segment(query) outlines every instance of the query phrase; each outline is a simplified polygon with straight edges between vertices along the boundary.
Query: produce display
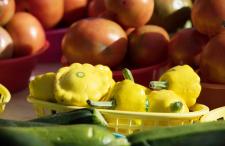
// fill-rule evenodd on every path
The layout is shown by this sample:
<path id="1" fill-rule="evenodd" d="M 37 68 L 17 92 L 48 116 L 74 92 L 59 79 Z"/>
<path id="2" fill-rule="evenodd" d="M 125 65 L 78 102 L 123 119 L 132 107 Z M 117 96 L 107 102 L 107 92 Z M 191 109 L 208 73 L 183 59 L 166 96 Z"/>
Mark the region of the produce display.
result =
<path id="1" fill-rule="evenodd" d="M 189 108 L 195 104 L 201 90 L 200 79 L 199 77 L 190 66 L 186 65 L 173 67 L 160 76 L 159 81 L 151 81 L 149 88 L 134 82 L 132 75 L 129 69 L 124 69 L 123 72 L 125 79 L 121 81 L 115 82 L 112 77 L 112 71 L 106 66 L 100 65 L 94 66 L 90 64 L 84 64 L 74 63 L 69 66 L 60 68 L 56 73 L 47 73 L 37 76 L 30 82 L 29 87 L 30 93 L 29 98 L 39 99 L 45 101 L 53 102 L 64 105 L 69 105 L 81 107 L 86 107 L 105 108 L 124 111 L 145 112 L 189 112 Z M 185 78 L 182 78 L 184 74 Z"/>
<path id="2" fill-rule="evenodd" d="M 37 76 L 32 80 L 30 82 L 30 94 L 27 99 L 31 103 L 36 107 L 39 114 L 39 116 L 44 116 L 48 115 L 38 111 L 49 110 L 58 113 L 75 109 L 94 108 L 98 109 L 103 116 L 107 123 L 107 127 L 112 129 L 114 131 L 126 134 L 130 134 L 136 131 L 140 131 L 142 127 L 151 127 L 155 124 L 151 122 L 159 122 L 158 124 L 162 126 L 170 125 L 171 122 L 174 125 L 179 125 L 183 123 L 189 124 L 191 120 L 199 122 L 199 117 L 209 112 L 208 106 L 197 104 L 196 100 L 201 89 L 200 81 L 198 76 L 190 66 L 186 65 L 173 67 L 163 74 L 161 77 L 168 76 L 168 78 L 178 78 L 179 74 L 186 72 L 187 80 L 179 81 L 181 80 L 171 80 L 169 83 L 172 88 L 166 86 L 165 80 L 149 82 L 153 86 L 147 87 L 134 82 L 134 79 L 129 69 L 125 68 L 123 72 L 124 79 L 120 81 L 114 81 L 112 77 L 112 71 L 106 66 L 101 65 L 93 66 L 89 64 L 82 64 L 74 63 L 68 66 L 63 67 L 54 73 L 45 73 Z M 98 67 L 107 69 L 107 73 L 102 72 L 101 76 L 100 76 L 92 71 Z M 129 128 L 129 124 L 137 128 L 130 129 L 130 132 L 125 129 Z M 49 95 L 49 91 L 54 92 L 50 95 L 54 97 L 49 98 L 45 95 Z M 162 85 L 165 89 L 160 89 L 157 85 Z M 51 85 L 44 90 L 45 85 Z M 95 87 L 93 92 L 91 89 L 93 85 Z M 196 92 L 185 92 L 194 90 Z M 189 79 L 191 78 L 196 79 L 192 81 Z M 49 79 L 43 80 L 48 77 L 51 77 Z M 160 120 L 160 116 L 164 117 Z M 170 121 L 168 117 L 172 117 Z M 91 81 L 89 77 L 93 78 Z M 95 77 L 92 75 L 98 75 Z M 81 116 L 77 116 L 78 119 Z M 103 94 L 101 93 L 107 91 Z"/>
<path id="3" fill-rule="evenodd" d="M 27 94 L 25 98 L 27 103 L 33 106 L 36 117 L 22 120 L 0 118 L 0 137 L 1 145 L 10 146 L 130 146 L 169 146 L 176 145 L 183 146 L 187 145 L 194 146 L 202 145 L 207 146 L 224 146 L 225 128 L 225 8 L 225 0 L 78 0 L 0 0 L 0 114 L 5 111 L 8 103 L 12 101 L 12 104 L 20 99 L 14 99 L 14 92 L 25 90 Z M 37 63 L 44 64 L 49 62 L 41 62 L 41 57 L 50 46 L 60 54 L 61 61 L 55 62 L 59 67 L 54 71 L 45 71 L 37 74 L 32 72 Z M 202 99 L 206 99 L 220 103 L 219 107 L 215 105 L 206 104 Z M 48 54 L 47 58 L 53 58 L 54 54 Z M 48 39 L 48 33 L 55 36 Z M 20 112 L 19 106 L 15 108 Z"/>

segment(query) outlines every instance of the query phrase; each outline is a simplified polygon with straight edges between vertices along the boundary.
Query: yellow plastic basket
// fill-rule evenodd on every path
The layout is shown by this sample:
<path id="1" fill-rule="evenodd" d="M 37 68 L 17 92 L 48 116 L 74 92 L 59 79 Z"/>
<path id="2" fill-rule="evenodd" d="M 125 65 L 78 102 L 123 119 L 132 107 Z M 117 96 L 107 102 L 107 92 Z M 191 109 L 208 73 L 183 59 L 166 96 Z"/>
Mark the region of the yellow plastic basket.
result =
<path id="1" fill-rule="evenodd" d="M 201 117 L 200 122 L 207 122 L 221 120 L 225 120 L 225 106 L 221 107 L 220 107 L 212 110 L 206 114 Z"/>
<path id="2" fill-rule="evenodd" d="M 171 126 L 189 124 L 190 124 L 198 122 L 208 121 L 205 119 L 213 119 L 218 118 L 225 117 L 225 108 L 220 109 L 220 113 L 218 113 L 218 111 L 214 111 L 214 114 L 217 113 L 217 117 L 210 117 L 211 115 L 207 106 L 200 104 L 195 104 L 190 110 L 192 111 L 188 113 L 155 113 L 145 112 L 147 113 L 141 112 L 131 112 L 114 110 L 98 109 L 102 114 L 105 118 L 108 123 L 108 128 L 109 128 L 114 131 L 117 132 L 125 134 L 130 134 L 136 131 L 138 131 L 158 126 Z M 28 102 L 32 103 L 38 117 L 51 114 L 53 113 L 69 111 L 76 109 L 82 108 L 84 107 L 70 106 L 65 106 L 60 104 L 43 101 L 31 98 L 28 98 Z M 204 119 L 201 118 L 204 117 Z"/>

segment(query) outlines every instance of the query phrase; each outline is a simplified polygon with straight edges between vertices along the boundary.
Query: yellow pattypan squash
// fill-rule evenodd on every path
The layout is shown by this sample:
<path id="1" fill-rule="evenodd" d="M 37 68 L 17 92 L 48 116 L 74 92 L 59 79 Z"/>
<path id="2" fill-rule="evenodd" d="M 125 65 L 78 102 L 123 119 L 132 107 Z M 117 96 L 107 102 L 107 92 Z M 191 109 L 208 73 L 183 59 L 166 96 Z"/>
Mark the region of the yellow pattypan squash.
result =
<path id="1" fill-rule="evenodd" d="M 11 99 L 11 95 L 9 91 L 6 87 L 1 84 L 0 85 L 0 113 L 4 111 L 6 103 L 8 103 L 10 100 Z"/>
<path id="2" fill-rule="evenodd" d="M 29 86 L 29 96 L 30 98 L 34 98 L 46 101 L 55 101 L 54 94 L 55 75 L 55 73 L 53 72 L 49 72 L 47 73 L 35 76 L 33 80 L 30 81 Z"/>
<path id="3" fill-rule="evenodd" d="M 164 89 L 160 90 L 152 91 L 149 96 L 149 102 L 150 100 L 149 107 L 149 112 L 154 112 L 171 113 L 175 113 L 173 112 L 180 113 L 184 113 L 189 112 L 189 110 L 184 100 L 181 98 L 175 93 L 171 90 L 167 90 Z"/>
<path id="4" fill-rule="evenodd" d="M 173 67 L 167 71 L 163 74 L 161 76 L 159 80 L 160 81 L 151 81 L 150 84 L 151 88 L 156 89 L 166 89 L 174 91 L 176 94 L 182 98 L 183 98 L 187 105 L 189 107 L 193 106 L 196 102 L 196 101 L 200 94 L 201 90 L 200 78 L 196 72 L 188 65 L 180 65 Z"/>
<path id="5" fill-rule="evenodd" d="M 57 102 L 65 105 L 86 106 L 87 106 L 87 100 L 99 101 L 100 100 L 104 97 L 106 96 L 110 89 L 114 86 L 115 82 L 112 77 L 112 72 L 109 67 L 101 65 L 98 65 L 94 66 L 90 64 L 86 64 L 74 63 L 67 67 L 63 67 L 57 71 L 56 76 L 55 85 L 55 89 L 54 94 L 57 101 Z"/>
<path id="6" fill-rule="evenodd" d="M 99 102 L 89 101 L 90 106 L 93 106 L 101 108 L 106 108 L 106 107 L 117 110 L 126 111 L 144 112 L 148 111 L 149 106 L 148 95 L 150 91 L 151 90 L 141 85 L 134 82 L 131 73 L 128 69 L 125 69 L 123 74 L 129 74 L 129 78 L 125 75 L 125 79 L 121 81 L 116 83 L 109 95 L 109 101 L 101 101 Z"/>

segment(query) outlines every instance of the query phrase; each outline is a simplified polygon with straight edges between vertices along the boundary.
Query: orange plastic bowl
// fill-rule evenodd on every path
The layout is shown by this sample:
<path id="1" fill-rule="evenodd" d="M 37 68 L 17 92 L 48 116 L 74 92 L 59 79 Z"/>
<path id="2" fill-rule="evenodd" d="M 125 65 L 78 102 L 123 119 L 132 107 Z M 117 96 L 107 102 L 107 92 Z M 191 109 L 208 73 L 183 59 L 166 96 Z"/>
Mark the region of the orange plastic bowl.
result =
<path id="1" fill-rule="evenodd" d="M 8 59 L 0 60 L 0 83 L 2 84 L 9 89 L 10 92 L 17 92 L 21 90 L 26 88 L 28 84 L 29 80 L 30 77 L 33 70 L 37 63 L 38 59 L 38 57 L 46 51 L 50 43 L 46 42 L 45 46 L 38 52 L 36 54 L 24 56 L 23 57 L 13 58 Z"/>
<path id="2" fill-rule="evenodd" d="M 40 55 L 39 60 L 41 62 L 60 62 L 62 54 L 61 49 L 61 42 L 63 37 L 67 30 L 67 28 L 61 28 L 59 29 L 47 30 L 46 33 L 46 37 L 50 45 L 48 49 L 42 54 Z"/>
<path id="3" fill-rule="evenodd" d="M 202 87 L 202 90 L 200 95 L 198 99 L 198 103 L 200 103 L 208 106 L 210 109 L 214 109 L 220 107 L 225 106 L 225 84 L 221 84 L 207 83 L 203 83 L 205 82 L 201 83 Z"/>

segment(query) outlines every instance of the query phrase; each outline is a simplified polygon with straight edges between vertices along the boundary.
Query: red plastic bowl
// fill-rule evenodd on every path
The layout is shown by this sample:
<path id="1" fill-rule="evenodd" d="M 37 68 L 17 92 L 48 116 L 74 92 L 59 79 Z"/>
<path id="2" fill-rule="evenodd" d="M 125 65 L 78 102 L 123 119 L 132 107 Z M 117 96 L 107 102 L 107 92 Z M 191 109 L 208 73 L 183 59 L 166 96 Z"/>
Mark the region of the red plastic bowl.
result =
<path id="1" fill-rule="evenodd" d="M 47 41 L 45 45 L 39 52 L 38 52 L 35 54 L 22 57 L 8 59 L 0 60 L 0 83 L 2 84 L 9 89 L 10 92 L 17 92 L 21 90 L 26 88 L 28 84 L 29 80 L 30 77 L 33 70 L 37 63 L 38 59 L 38 57 L 46 51 L 49 45 Z"/>
<path id="2" fill-rule="evenodd" d="M 138 83 L 147 87 L 149 86 L 149 82 L 153 80 L 158 80 L 161 74 L 168 70 L 169 66 L 168 61 L 167 61 L 151 66 L 140 68 L 135 69 L 131 69 L 132 74 L 136 83 Z M 113 77 L 116 81 L 120 81 L 124 79 L 123 74 L 122 76 L 122 71 L 113 71 Z"/>
<path id="3" fill-rule="evenodd" d="M 210 109 L 214 109 L 220 107 L 225 106 L 225 84 L 219 84 L 205 83 L 201 83 L 202 87 L 202 90 L 200 95 L 198 99 L 198 103 L 204 104 L 208 106 Z"/>
<path id="4" fill-rule="evenodd" d="M 47 50 L 46 52 L 41 55 L 40 54 L 39 61 L 42 62 L 60 62 L 62 54 L 61 49 L 61 42 L 63 37 L 67 30 L 67 28 L 62 28 L 60 29 L 55 29 L 46 31 L 46 37 L 50 45 L 48 49 Z"/>

